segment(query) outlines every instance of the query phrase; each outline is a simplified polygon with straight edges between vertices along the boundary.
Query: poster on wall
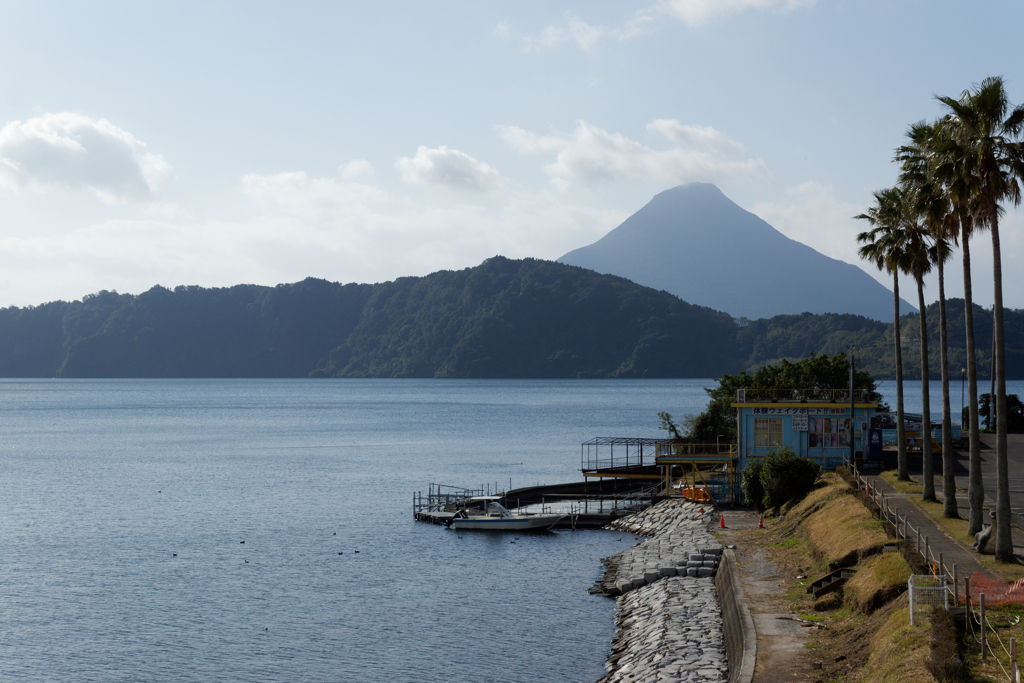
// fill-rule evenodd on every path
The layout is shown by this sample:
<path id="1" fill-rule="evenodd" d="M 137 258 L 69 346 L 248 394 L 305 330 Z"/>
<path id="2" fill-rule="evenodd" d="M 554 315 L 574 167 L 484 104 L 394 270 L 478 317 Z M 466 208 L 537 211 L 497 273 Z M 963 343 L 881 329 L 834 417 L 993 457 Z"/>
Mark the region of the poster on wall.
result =
<path id="1" fill-rule="evenodd" d="M 795 431 L 808 431 L 808 418 L 806 409 L 802 410 L 799 410 L 793 414 L 792 421 L 792 429 Z"/>

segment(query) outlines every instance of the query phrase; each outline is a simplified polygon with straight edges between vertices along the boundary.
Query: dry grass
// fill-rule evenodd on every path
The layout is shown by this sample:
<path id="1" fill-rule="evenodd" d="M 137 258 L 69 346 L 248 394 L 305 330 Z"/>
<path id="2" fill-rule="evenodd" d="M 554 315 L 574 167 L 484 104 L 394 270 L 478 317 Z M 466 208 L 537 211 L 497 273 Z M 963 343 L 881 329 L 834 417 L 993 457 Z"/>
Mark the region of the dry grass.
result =
<path id="1" fill-rule="evenodd" d="M 843 589 L 847 604 L 859 612 L 870 613 L 896 597 L 906 590 L 911 571 L 910 567 L 900 553 L 890 552 L 877 555 L 866 560 L 858 566 L 856 575 L 846 582 Z"/>
<path id="2" fill-rule="evenodd" d="M 874 519 L 868 509 L 852 495 L 839 495 L 822 505 L 817 512 L 807 518 L 803 525 L 813 549 L 826 565 L 833 568 L 850 566 L 859 560 L 880 551 L 887 539 L 880 522 Z"/>
<path id="3" fill-rule="evenodd" d="M 909 622 L 909 610 L 905 597 L 900 597 L 898 605 L 870 638 L 870 655 L 859 679 L 862 683 L 932 683 L 935 679 L 927 670 L 925 662 L 930 654 L 931 629 L 925 624 L 918 624 L 911 628 Z M 914 620 L 918 622 L 928 621 L 925 617 Z"/>
<path id="4" fill-rule="evenodd" d="M 976 623 L 972 635 L 965 636 L 968 643 L 965 654 L 965 661 L 975 681 L 1006 681 L 1003 670 L 1009 671 L 1010 659 L 1004 648 L 1009 649 L 1010 638 L 1016 638 L 1019 644 L 1024 641 L 1024 609 L 1018 606 L 1001 606 L 987 609 L 987 619 L 990 627 L 987 631 L 987 637 L 992 647 L 985 661 L 981 660 L 980 646 L 976 637 L 977 631 Z M 1022 656 L 1018 653 L 1018 665 L 1022 665 Z"/>
<path id="5" fill-rule="evenodd" d="M 787 515 L 792 517 L 801 518 L 813 513 L 826 503 L 831 500 L 850 491 L 849 485 L 834 473 L 826 473 L 819 480 L 815 487 L 805 498 L 793 505 L 791 509 L 787 511 Z"/>

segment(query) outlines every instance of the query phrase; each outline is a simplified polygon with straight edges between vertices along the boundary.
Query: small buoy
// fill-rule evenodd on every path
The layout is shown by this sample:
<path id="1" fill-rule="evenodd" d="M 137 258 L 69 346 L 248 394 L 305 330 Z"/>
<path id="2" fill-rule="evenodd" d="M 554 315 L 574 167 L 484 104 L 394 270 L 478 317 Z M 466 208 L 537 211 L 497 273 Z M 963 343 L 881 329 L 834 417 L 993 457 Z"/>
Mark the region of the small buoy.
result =
<path id="1" fill-rule="evenodd" d="M 264 630 L 267 631 L 269 630 L 266 626 Z"/>
<path id="2" fill-rule="evenodd" d="M 244 544 L 246 542 L 244 541 L 240 541 L 240 544 Z"/>
<path id="3" fill-rule="evenodd" d="M 158 493 L 162 493 L 162 490 L 158 490 Z"/>
<path id="4" fill-rule="evenodd" d="M 249 563 L 249 562 L 248 560 L 244 560 L 245 563 Z"/>
<path id="5" fill-rule="evenodd" d="M 331 535 L 335 535 L 336 537 L 336 532 L 335 532 Z"/>
<path id="6" fill-rule="evenodd" d="M 338 552 L 339 557 L 341 555 L 343 555 L 343 552 Z"/>
<path id="7" fill-rule="evenodd" d="M 177 554 L 175 553 L 171 555 L 173 556 L 171 557 L 177 557 Z"/>
<path id="8" fill-rule="evenodd" d="M 359 553 L 361 552 L 359 550 L 355 550 L 357 551 L 353 551 L 358 554 Z"/>

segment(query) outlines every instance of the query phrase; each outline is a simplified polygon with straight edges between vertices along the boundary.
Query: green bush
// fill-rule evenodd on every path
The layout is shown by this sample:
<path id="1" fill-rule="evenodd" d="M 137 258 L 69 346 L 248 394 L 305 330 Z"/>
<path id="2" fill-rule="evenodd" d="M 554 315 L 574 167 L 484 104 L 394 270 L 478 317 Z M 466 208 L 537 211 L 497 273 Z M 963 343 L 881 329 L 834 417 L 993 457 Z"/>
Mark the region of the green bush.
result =
<path id="1" fill-rule="evenodd" d="M 764 503 L 765 493 L 761 482 L 762 464 L 762 459 L 750 459 L 743 470 L 741 480 L 741 490 L 746 504 L 754 506 L 760 512 L 764 511 Z"/>
<path id="2" fill-rule="evenodd" d="M 813 487 L 819 472 L 819 467 L 809 459 L 798 457 L 792 449 L 785 446 L 776 450 L 771 451 L 760 462 L 759 478 L 763 493 L 762 509 L 777 508 L 792 500 L 803 498 Z"/>

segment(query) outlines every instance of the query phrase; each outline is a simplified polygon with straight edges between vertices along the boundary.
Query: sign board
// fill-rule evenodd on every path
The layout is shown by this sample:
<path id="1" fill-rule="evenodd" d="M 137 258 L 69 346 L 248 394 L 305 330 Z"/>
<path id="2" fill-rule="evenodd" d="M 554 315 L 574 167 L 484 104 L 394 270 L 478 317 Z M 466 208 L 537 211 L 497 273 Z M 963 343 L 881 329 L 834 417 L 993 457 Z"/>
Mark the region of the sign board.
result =
<path id="1" fill-rule="evenodd" d="M 792 429 L 795 431 L 808 431 L 808 418 L 806 409 L 800 409 L 793 413 L 792 422 Z"/>
<path id="2" fill-rule="evenodd" d="M 745 403 L 745 388 L 741 388 L 737 390 L 737 403 Z"/>

